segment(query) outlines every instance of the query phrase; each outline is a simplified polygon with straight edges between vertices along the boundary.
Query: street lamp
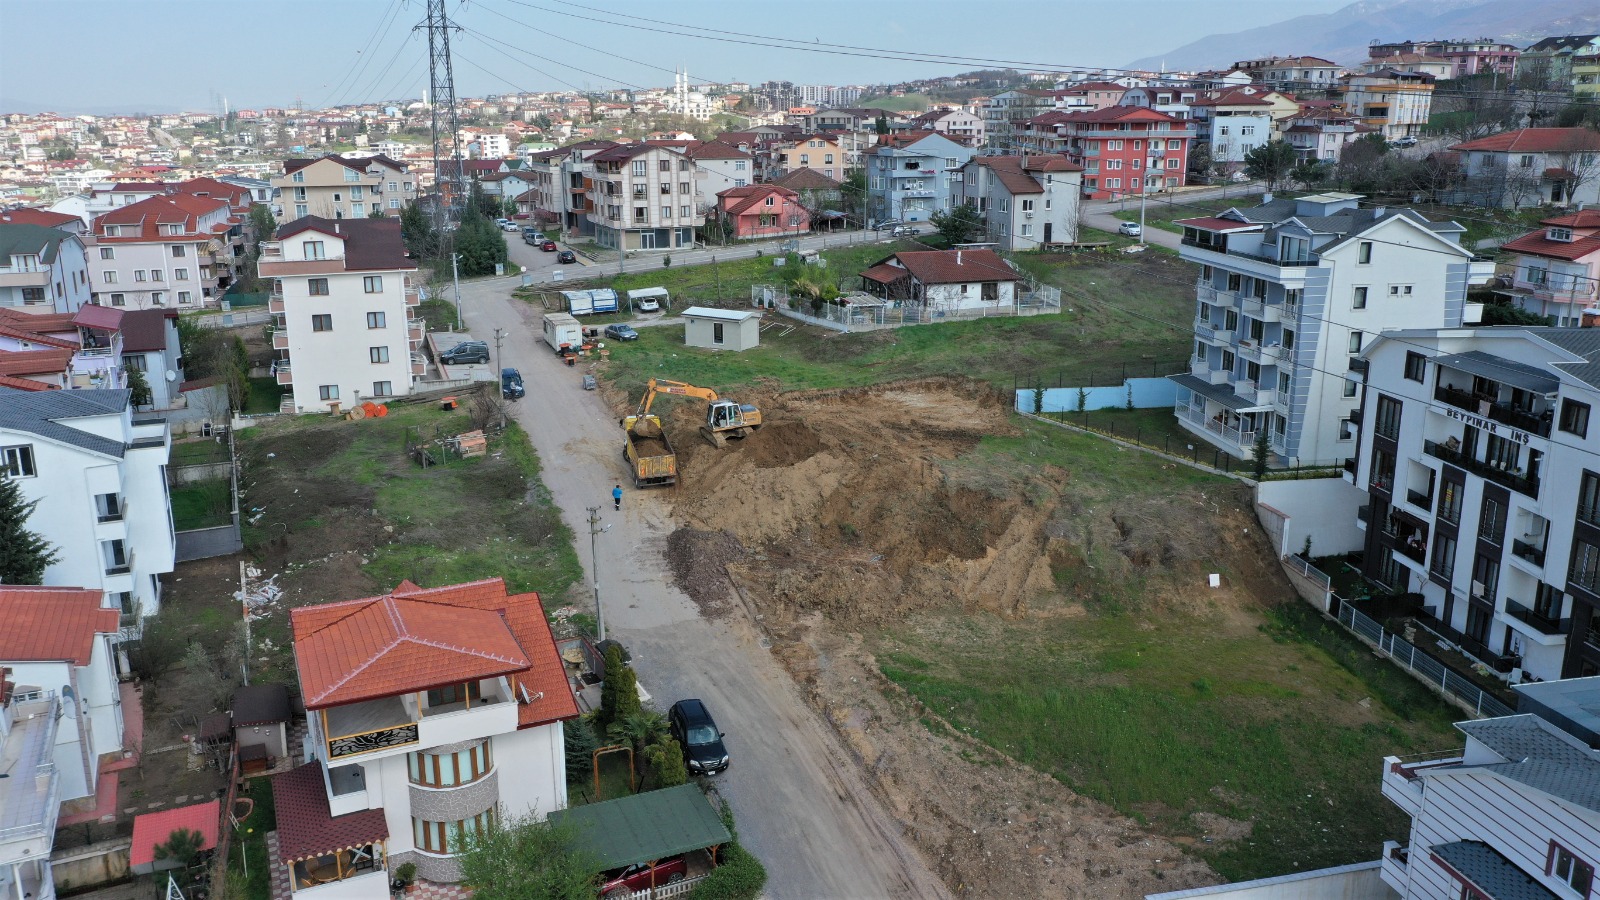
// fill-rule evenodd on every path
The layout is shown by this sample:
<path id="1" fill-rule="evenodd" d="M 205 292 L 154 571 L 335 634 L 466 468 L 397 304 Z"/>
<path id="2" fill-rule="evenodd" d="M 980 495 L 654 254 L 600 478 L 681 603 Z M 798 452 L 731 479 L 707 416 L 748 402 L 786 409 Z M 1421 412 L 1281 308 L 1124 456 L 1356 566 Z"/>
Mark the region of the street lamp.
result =
<path id="1" fill-rule="evenodd" d="M 1161 174 L 1160 162 L 1164 155 L 1163 150 L 1152 147 L 1148 150 L 1149 156 L 1146 168 L 1146 173 L 1142 178 L 1146 179 L 1146 183 L 1141 185 L 1140 192 L 1141 196 L 1140 217 L 1139 223 L 1140 227 L 1139 238 L 1141 244 L 1146 243 L 1144 236 L 1146 205 L 1147 200 L 1149 171 L 1155 169 L 1158 187 L 1160 183 Z"/>

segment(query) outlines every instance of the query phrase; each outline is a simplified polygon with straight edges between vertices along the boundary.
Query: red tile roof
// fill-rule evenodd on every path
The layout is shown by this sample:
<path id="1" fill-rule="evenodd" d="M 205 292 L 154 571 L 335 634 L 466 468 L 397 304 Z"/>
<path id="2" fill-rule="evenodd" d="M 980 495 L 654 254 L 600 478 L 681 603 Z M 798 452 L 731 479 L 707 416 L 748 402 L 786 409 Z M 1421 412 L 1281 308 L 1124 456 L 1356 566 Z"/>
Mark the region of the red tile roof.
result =
<path id="1" fill-rule="evenodd" d="M 77 216 L 40 209 L 28 208 L 17 208 L 0 213 L 0 221 L 24 224 L 33 224 L 48 227 L 59 227 L 63 225 L 71 224 L 82 227 L 82 220 Z"/>
<path id="2" fill-rule="evenodd" d="M 76 327 L 72 322 L 75 313 L 31 313 L 10 309 L 0 308 L 0 321 L 38 333 L 47 334 L 63 333 L 76 335 Z"/>
<path id="3" fill-rule="evenodd" d="M 208 239 L 213 236 L 212 231 L 200 231 L 199 219 L 220 209 L 230 209 L 227 199 L 200 197 L 190 194 L 174 193 L 152 197 L 114 209 L 96 218 L 93 224 L 96 240 L 102 243 L 150 241 L 178 242 Z M 136 228 L 135 233 L 109 237 L 105 236 L 103 228 L 108 225 Z M 180 235 L 160 234 L 160 225 L 183 225 L 185 234 Z"/>
<path id="4" fill-rule="evenodd" d="M 1175 116 L 1145 107 L 1125 106 L 1113 106 L 1095 110 L 1068 111 L 1060 110 L 1047 112 L 1028 120 L 1030 124 L 1054 125 L 1054 124 L 1118 122 L 1181 123 L 1185 121 Z"/>
<path id="5" fill-rule="evenodd" d="M 277 825 L 280 860 L 286 864 L 367 845 L 389 838 L 384 809 L 369 809 L 335 817 L 331 815 L 320 762 L 313 761 L 274 777 L 271 781 Z"/>
<path id="6" fill-rule="evenodd" d="M 524 728 L 577 716 L 577 707 L 537 593 L 509 594 L 503 580 L 499 578 L 425 590 L 406 580 L 386 596 L 294 609 L 291 614 L 302 691 L 307 708 L 317 708 L 436 687 L 472 679 L 509 675 L 516 686 L 520 727 Z M 532 702 L 522 701 L 524 690 Z"/>
<path id="7" fill-rule="evenodd" d="M 77 666 L 89 665 L 96 634 L 116 634 L 119 630 L 120 611 L 101 607 L 104 595 L 101 591 L 70 587 L 12 586 L 0 588 L 0 621 L 6 626 L 0 629 L 0 659 L 9 662 L 36 661 L 68 661 Z"/>
<path id="8" fill-rule="evenodd" d="M 988 168 L 1003 187 L 1012 195 L 1044 193 L 1044 185 L 1030 172 L 1082 172 L 1083 168 L 1059 154 L 1041 154 L 1029 156 L 991 156 L 973 157 L 968 163 Z"/>
<path id="9" fill-rule="evenodd" d="M 770 183 L 794 190 L 836 190 L 841 187 L 841 183 L 813 169 L 806 167 L 802 167 L 794 170 Z"/>
<path id="10" fill-rule="evenodd" d="M 111 331 L 120 330 L 121 325 L 124 314 L 123 310 L 107 306 L 92 304 L 85 304 L 74 315 L 73 323 L 80 326 Z"/>
<path id="11" fill-rule="evenodd" d="M 735 146 L 715 140 L 698 143 L 683 150 L 684 155 L 692 159 L 750 159 L 751 155 Z"/>
<path id="12" fill-rule="evenodd" d="M 1541 224 L 1548 226 L 1563 226 L 1571 228 L 1600 228 L 1600 210 L 1589 209 L 1580 210 L 1570 214 L 1540 220 Z"/>
<path id="13" fill-rule="evenodd" d="M 145 309 L 125 312 L 122 317 L 121 330 L 124 352 L 145 352 L 162 351 L 166 349 L 168 321 L 177 322 L 178 311 L 170 309 Z"/>
<path id="14" fill-rule="evenodd" d="M 1452 150 L 1496 152 L 1591 152 L 1600 151 L 1600 133 L 1581 127 L 1565 128 L 1528 128 L 1505 132 L 1451 146 Z"/>
<path id="15" fill-rule="evenodd" d="M 0 375 L 0 387 L 4 387 L 27 391 L 43 391 L 60 389 L 61 386 L 38 381 L 6 375 Z"/>
<path id="16" fill-rule="evenodd" d="M 53 336 L 48 332 L 39 331 L 29 327 L 31 323 L 17 322 L 7 319 L 0 321 L 0 335 L 52 348 L 76 350 L 80 346 L 77 342 L 67 340 L 61 337 Z"/>
<path id="17" fill-rule="evenodd" d="M 284 164 L 284 174 L 288 174 L 323 160 L 331 160 L 347 168 L 365 171 L 369 162 L 376 162 L 396 170 L 405 170 L 405 165 L 382 154 L 376 154 L 364 157 L 343 157 L 336 154 L 327 154 L 317 158 L 285 159 Z"/>
<path id="18" fill-rule="evenodd" d="M 898 253 L 894 256 L 912 275 L 916 280 L 924 284 L 943 284 L 988 281 L 1014 281 L 1020 277 L 994 251 L 986 249 L 970 250 L 912 251 Z M 875 266 L 869 272 L 879 268 Z"/>
<path id="19" fill-rule="evenodd" d="M 1600 234 L 1593 234 L 1587 237 L 1575 237 L 1574 241 L 1566 242 L 1548 240 L 1546 231 L 1542 230 L 1527 234 L 1501 246 L 1501 250 L 1570 261 L 1575 261 L 1600 251 Z"/>
<path id="20" fill-rule="evenodd" d="M 759 205 L 765 205 L 765 198 L 771 196 L 775 198 L 773 206 L 774 211 L 788 210 L 790 203 L 798 200 L 798 194 L 792 190 L 772 184 L 758 184 L 724 190 L 716 195 L 724 214 L 737 216 L 746 212 Z"/>
<path id="21" fill-rule="evenodd" d="M 308 230 L 314 230 L 341 239 L 344 246 L 344 269 L 349 270 L 413 270 L 417 268 L 416 262 L 407 256 L 399 220 L 395 218 L 355 218 L 335 220 L 314 216 L 306 216 L 279 227 L 275 236 L 280 240 Z"/>
<path id="22" fill-rule="evenodd" d="M 156 863 L 155 850 L 157 845 L 166 843 L 174 831 L 181 829 L 200 832 L 204 839 L 199 849 L 215 849 L 218 841 L 221 813 L 220 799 L 203 803 L 138 815 L 134 820 L 130 860 L 132 866 L 148 866 Z"/>
<path id="23" fill-rule="evenodd" d="M 1216 95 L 1198 99 L 1191 106 L 1271 106 L 1270 102 L 1262 97 L 1240 89 L 1226 91 Z"/>
<path id="24" fill-rule="evenodd" d="M 0 375 L 22 376 L 63 373 L 71 362 L 74 350 L 57 349 L 21 351 L 0 351 Z"/>
<path id="25" fill-rule="evenodd" d="M 889 284 L 909 277 L 909 271 L 904 268 L 885 262 L 873 266 L 860 273 L 861 277 L 883 284 Z"/>

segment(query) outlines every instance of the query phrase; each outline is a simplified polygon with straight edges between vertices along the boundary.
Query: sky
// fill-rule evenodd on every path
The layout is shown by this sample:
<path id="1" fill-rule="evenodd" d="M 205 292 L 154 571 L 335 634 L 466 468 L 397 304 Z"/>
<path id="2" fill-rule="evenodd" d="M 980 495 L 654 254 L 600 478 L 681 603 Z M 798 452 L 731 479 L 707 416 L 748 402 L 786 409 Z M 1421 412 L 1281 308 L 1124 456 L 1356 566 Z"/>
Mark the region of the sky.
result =
<path id="1" fill-rule="evenodd" d="M 751 0 L 448 0 L 448 15 L 461 29 L 451 41 L 458 97 L 504 92 L 672 85 L 672 70 L 683 65 L 697 82 L 879 83 L 937 76 L 986 67 L 980 62 L 886 59 L 882 52 L 1009 60 L 1038 67 L 1115 66 L 1204 37 L 1341 8 L 1350 0 L 1229 0 L 918 0 L 812 0 L 803 4 Z M 421 97 L 428 79 L 426 34 L 411 31 L 426 15 L 423 0 L 2 0 L 0 9 L 0 112 L 51 110 L 64 113 L 216 111 L 225 97 L 232 108 L 328 104 Z M 760 41 L 773 36 L 862 47 L 846 55 L 752 45 L 672 33 L 696 29 L 725 29 L 756 37 L 718 33 L 734 41 Z"/>

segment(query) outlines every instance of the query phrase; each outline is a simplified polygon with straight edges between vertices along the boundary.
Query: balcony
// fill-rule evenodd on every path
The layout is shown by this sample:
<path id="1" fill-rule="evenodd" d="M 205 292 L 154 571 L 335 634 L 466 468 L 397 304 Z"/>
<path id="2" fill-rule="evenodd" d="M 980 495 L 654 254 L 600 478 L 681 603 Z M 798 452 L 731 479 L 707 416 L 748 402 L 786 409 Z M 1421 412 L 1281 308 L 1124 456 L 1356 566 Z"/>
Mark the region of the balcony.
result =
<path id="1" fill-rule="evenodd" d="M 412 353 L 410 356 L 410 370 L 412 375 L 417 376 L 425 375 L 427 365 L 425 357 L 418 353 Z"/>
<path id="2" fill-rule="evenodd" d="M 1424 453 L 1457 466 L 1467 471 L 1528 496 L 1537 499 L 1541 479 L 1527 477 L 1472 458 L 1432 441 L 1424 441 Z"/>
<path id="3" fill-rule="evenodd" d="M 291 393 L 285 393 L 280 396 L 279 414 L 293 414 L 297 412 L 297 408 L 294 395 Z"/>
<path id="4" fill-rule="evenodd" d="M 128 551 L 122 561 L 118 562 L 113 558 L 106 561 L 104 571 L 107 576 L 117 576 L 130 574 L 135 563 L 135 552 Z"/>
<path id="5" fill-rule="evenodd" d="M 1542 643 L 1560 644 L 1565 641 L 1542 641 L 1538 637 L 1563 637 L 1571 632 L 1572 618 L 1553 618 L 1507 598 L 1504 613 L 1509 619 L 1526 626 L 1534 632 L 1535 639 Z"/>
<path id="6" fill-rule="evenodd" d="M 1236 455 L 1248 450 L 1254 446 L 1255 430 L 1246 431 L 1226 424 L 1218 418 L 1207 418 L 1202 410 L 1197 410 L 1190 407 L 1184 407 L 1178 411 L 1178 418 L 1219 437 L 1237 447 Z"/>
<path id="7" fill-rule="evenodd" d="M 268 309 L 269 313 L 274 314 L 281 314 L 285 313 L 285 302 L 281 293 L 275 293 L 269 296 Z"/>
<path id="8" fill-rule="evenodd" d="M 1542 437 L 1550 437 L 1552 411 L 1537 412 L 1523 409 L 1466 391 L 1440 385 L 1435 389 L 1435 399 L 1448 405 Z"/>
<path id="9" fill-rule="evenodd" d="M 289 342 L 289 333 L 285 330 L 275 330 L 272 335 L 272 348 L 275 350 L 288 350 L 290 345 Z"/>
<path id="10" fill-rule="evenodd" d="M 1400 542 L 1393 549 L 1399 555 L 1421 566 L 1426 566 L 1426 544 L 1419 545 L 1414 543 Z"/>
<path id="11" fill-rule="evenodd" d="M 1407 502 L 1425 511 L 1431 511 L 1433 503 L 1433 495 L 1413 490 L 1408 490 L 1406 496 Z"/>
<path id="12" fill-rule="evenodd" d="M 1520 540 L 1513 540 L 1512 551 L 1513 556 L 1536 567 L 1543 568 L 1545 561 L 1545 550 Z"/>
<path id="13" fill-rule="evenodd" d="M 1409 815 L 1415 816 L 1420 809 L 1424 791 L 1423 773 L 1430 769 L 1460 765 L 1463 759 L 1459 751 L 1452 750 L 1407 757 L 1387 757 L 1383 760 L 1382 795 Z"/>
<path id="14" fill-rule="evenodd" d="M 418 320 L 412 320 L 407 322 L 408 340 L 415 344 L 421 342 L 424 338 L 425 328 L 423 322 Z"/>
<path id="15" fill-rule="evenodd" d="M 97 515 L 97 523 L 102 524 L 118 522 L 124 521 L 127 517 L 127 501 L 126 497 L 118 496 L 117 501 L 116 508 L 108 511 L 102 514 Z"/>
<path id="16" fill-rule="evenodd" d="M 1502 674 L 1507 673 L 1521 664 L 1521 656 L 1497 653 L 1482 641 L 1457 630 L 1424 611 L 1413 616 L 1416 622 L 1439 638 L 1442 643 L 1452 645 L 1464 655 Z M 1483 586 L 1476 582 L 1472 582 L 1473 596 L 1493 605 L 1493 598 L 1483 596 Z"/>
<path id="17" fill-rule="evenodd" d="M 1207 319 L 1201 318 L 1197 318 L 1194 324 L 1194 329 L 1196 337 L 1201 340 L 1213 341 L 1216 337 L 1217 328 Z"/>
<path id="18" fill-rule="evenodd" d="M 388 751 L 401 751 L 418 743 L 428 746 L 465 741 L 516 730 L 517 711 L 508 679 L 501 677 L 478 682 L 478 695 L 471 700 L 429 706 L 425 703 L 426 693 L 410 693 L 326 708 L 313 717 L 313 739 L 322 749 L 329 762 Z"/>
<path id="19" fill-rule="evenodd" d="M 1394 841 L 1386 841 L 1383 846 L 1380 871 L 1380 878 L 1401 897 L 1409 897 L 1409 848 Z"/>
<path id="20" fill-rule="evenodd" d="M 416 307 L 420 305 L 420 296 L 418 288 L 413 285 L 408 285 L 404 292 L 404 304 L 408 307 Z"/>
<path id="21" fill-rule="evenodd" d="M 279 385 L 291 385 L 293 380 L 292 378 L 291 365 L 288 360 L 278 360 L 273 365 L 273 370 Z"/>

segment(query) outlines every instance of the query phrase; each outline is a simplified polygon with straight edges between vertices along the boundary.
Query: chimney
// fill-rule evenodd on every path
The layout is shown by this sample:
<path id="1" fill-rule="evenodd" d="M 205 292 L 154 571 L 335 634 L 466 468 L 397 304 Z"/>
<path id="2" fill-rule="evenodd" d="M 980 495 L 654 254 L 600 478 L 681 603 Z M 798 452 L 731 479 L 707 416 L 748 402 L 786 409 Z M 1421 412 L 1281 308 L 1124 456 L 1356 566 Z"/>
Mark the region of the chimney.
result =
<path id="1" fill-rule="evenodd" d="M 956 261 L 957 265 L 962 265 L 962 252 L 959 248 L 957 251 Z"/>
<path id="2" fill-rule="evenodd" d="M 1580 327 L 1585 328 L 1592 328 L 1600 325 L 1600 308 L 1590 307 L 1582 310 L 1580 321 Z"/>

